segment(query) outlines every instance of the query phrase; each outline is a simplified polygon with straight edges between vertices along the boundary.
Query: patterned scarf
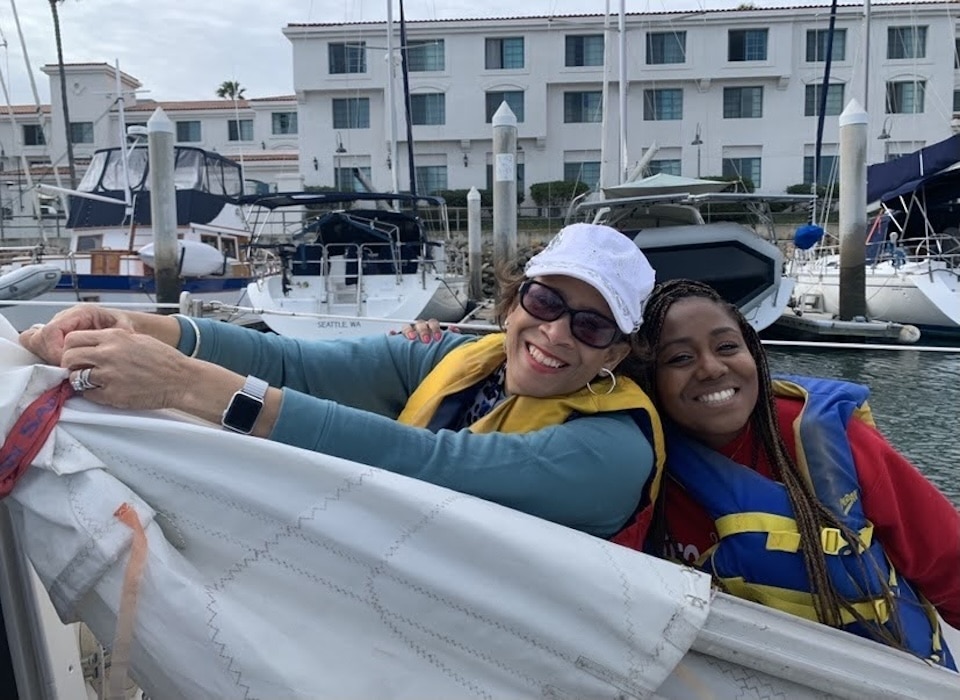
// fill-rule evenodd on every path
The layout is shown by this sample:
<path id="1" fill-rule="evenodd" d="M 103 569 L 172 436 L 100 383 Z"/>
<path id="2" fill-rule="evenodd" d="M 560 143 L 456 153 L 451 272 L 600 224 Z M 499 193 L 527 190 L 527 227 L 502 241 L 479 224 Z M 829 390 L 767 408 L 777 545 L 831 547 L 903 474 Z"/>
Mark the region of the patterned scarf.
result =
<path id="1" fill-rule="evenodd" d="M 507 398 L 505 390 L 505 364 L 501 364 L 497 370 L 480 383 L 472 405 L 464 413 L 456 429 L 464 429 L 480 419 Z"/>

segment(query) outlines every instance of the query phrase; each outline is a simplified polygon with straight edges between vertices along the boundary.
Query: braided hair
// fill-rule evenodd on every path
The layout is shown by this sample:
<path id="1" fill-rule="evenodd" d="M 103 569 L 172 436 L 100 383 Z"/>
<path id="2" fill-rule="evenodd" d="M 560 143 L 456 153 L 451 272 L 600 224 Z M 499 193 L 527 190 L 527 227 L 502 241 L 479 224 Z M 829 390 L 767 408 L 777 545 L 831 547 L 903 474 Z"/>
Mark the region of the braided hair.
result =
<path id="1" fill-rule="evenodd" d="M 842 611 L 846 611 L 866 628 L 874 638 L 897 648 L 904 649 L 902 630 L 898 628 L 892 631 L 878 622 L 868 621 L 835 588 L 828 574 L 825 554 L 819 545 L 823 528 L 838 528 L 848 542 L 859 542 L 859 535 L 845 525 L 818 499 L 808 478 L 799 468 L 786 447 L 780 432 L 767 357 L 757 333 L 736 306 L 726 301 L 710 285 L 692 280 L 679 279 L 666 282 L 656 288 L 646 304 L 643 324 L 640 330 L 645 362 L 640 376 L 634 377 L 656 402 L 657 392 L 656 352 L 666 317 L 673 303 L 688 298 L 702 298 L 716 303 L 736 322 L 757 368 L 758 384 L 758 398 L 749 420 L 759 445 L 768 458 L 775 478 L 784 485 L 792 507 L 800 536 L 800 546 L 818 620 L 835 628 L 843 625 Z M 658 549 L 665 542 L 667 557 L 676 550 L 664 514 L 665 488 L 661 488 L 649 541 Z M 893 610 L 893 594 L 883 578 L 883 595 L 889 610 Z M 868 566 L 857 547 L 853 551 L 861 567 Z M 670 416 L 662 415 L 663 423 L 670 423 Z"/>

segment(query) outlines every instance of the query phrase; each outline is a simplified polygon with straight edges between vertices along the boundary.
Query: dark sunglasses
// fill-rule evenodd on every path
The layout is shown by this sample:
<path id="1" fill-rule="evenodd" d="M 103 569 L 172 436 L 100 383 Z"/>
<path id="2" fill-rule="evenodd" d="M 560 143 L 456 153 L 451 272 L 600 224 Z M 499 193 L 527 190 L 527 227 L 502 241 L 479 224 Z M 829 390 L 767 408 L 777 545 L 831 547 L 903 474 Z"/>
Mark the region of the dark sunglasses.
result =
<path id="1" fill-rule="evenodd" d="M 621 338 L 622 334 L 615 321 L 595 311 L 589 310 L 578 310 L 570 308 L 558 291 L 538 281 L 528 280 L 522 283 L 519 289 L 519 305 L 529 314 L 538 320 L 551 322 L 556 320 L 565 314 L 569 314 L 571 335 L 579 341 L 588 346 L 599 349 L 607 348 Z"/>

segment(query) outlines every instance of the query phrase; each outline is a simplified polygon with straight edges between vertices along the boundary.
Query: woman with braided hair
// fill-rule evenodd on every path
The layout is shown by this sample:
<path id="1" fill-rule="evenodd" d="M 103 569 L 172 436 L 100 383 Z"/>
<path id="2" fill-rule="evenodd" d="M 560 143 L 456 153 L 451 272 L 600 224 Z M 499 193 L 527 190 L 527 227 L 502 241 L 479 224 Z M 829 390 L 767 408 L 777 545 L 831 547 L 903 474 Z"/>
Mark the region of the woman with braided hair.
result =
<path id="1" fill-rule="evenodd" d="M 949 650 L 942 641 L 935 609 L 952 627 L 960 625 L 960 515 L 950 502 L 875 430 L 866 404 L 867 388 L 841 381 L 794 377 L 772 379 L 758 335 L 735 306 L 728 303 L 710 286 L 689 280 L 674 280 L 658 286 L 646 304 L 641 334 L 650 352 L 643 383 L 654 400 L 667 432 L 667 466 L 647 549 L 692 564 L 712 574 L 718 586 L 733 594 L 895 646 L 955 670 Z"/>

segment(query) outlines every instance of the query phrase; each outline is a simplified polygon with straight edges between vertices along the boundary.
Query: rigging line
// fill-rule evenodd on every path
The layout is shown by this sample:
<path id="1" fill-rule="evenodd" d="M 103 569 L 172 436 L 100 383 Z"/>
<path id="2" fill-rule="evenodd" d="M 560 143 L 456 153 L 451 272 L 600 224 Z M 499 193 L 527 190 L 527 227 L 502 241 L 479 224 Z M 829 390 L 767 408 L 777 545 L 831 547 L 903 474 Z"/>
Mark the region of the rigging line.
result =
<path id="1" fill-rule="evenodd" d="M 51 127 L 53 118 L 44 114 L 32 67 L 17 10 L 15 0 L 10 0 L 11 7 L 24 60 L 27 74 L 33 95 L 36 112 L 42 133 L 46 131 L 46 120 L 50 119 Z M 56 185 L 62 187 L 58 166 L 53 164 L 53 174 Z M 61 195 L 61 204 L 64 212 L 69 214 L 69 202 L 66 195 Z M 50 142 L 44 133 L 44 152 L 50 157 L 47 146 Z M 43 228 L 41 221 L 40 227 Z M 9 97 L 7 101 L 9 106 Z"/>

